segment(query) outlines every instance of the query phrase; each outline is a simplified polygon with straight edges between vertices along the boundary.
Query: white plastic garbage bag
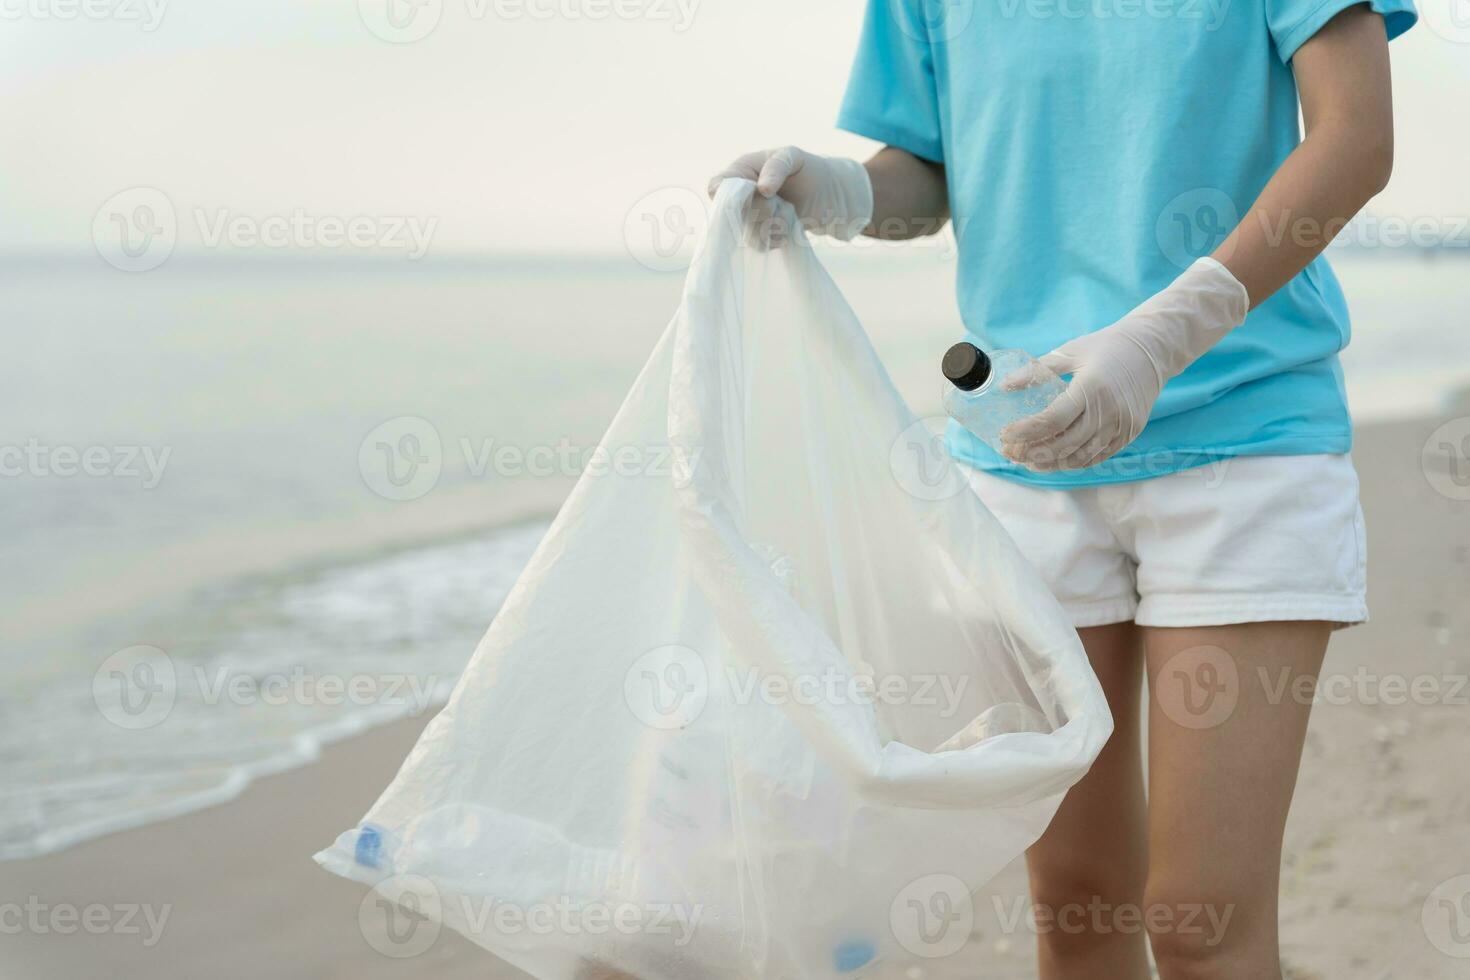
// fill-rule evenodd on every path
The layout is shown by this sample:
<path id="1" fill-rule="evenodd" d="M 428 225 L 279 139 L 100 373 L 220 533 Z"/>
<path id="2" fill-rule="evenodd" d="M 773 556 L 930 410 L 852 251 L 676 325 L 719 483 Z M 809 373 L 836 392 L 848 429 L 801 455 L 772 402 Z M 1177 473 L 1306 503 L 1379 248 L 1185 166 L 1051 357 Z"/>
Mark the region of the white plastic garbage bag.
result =
<path id="1" fill-rule="evenodd" d="M 983 976 L 983 953 L 966 947 L 965 902 L 1041 834 L 1067 788 L 1087 770 L 1112 728 L 1107 706 L 1075 634 L 1057 603 L 893 387 L 858 322 L 804 240 L 772 253 L 749 247 L 741 219 L 754 185 L 732 179 L 721 187 L 679 309 L 607 433 L 597 464 L 579 482 L 484 638 L 452 696 L 361 824 L 316 856 L 326 869 L 368 883 L 422 921 L 446 924 L 540 979 L 634 977 L 643 980 L 722 980 L 899 976 L 946 961 Z"/>

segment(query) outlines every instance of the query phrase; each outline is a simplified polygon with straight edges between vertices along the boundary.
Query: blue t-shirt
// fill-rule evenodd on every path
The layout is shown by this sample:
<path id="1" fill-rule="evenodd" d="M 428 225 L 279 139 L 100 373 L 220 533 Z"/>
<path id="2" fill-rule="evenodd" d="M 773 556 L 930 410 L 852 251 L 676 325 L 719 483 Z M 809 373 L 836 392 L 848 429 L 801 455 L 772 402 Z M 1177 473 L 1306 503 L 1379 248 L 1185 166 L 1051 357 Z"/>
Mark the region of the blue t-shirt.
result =
<path id="1" fill-rule="evenodd" d="M 1038 356 L 1075 337 L 1108 325 L 1165 286 L 1196 258 L 1216 249 L 1300 139 L 1297 91 L 1289 60 L 1301 45 L 1354 0 L 868 0 L 865 26 L 838 126 L 945 165 L 950 207 L 959 246 L 957 300 L 971 340 L 983 348 L 1019 348 Z M 1112 459 L 1080 471 L 1040 474 L 1007 461 L 953 422 L 947 435 L 952 455 L 975 466 L 1030 484 L 1067 487 L 1141 479 L 1236 455 L 1340 453 L 1350 449 L 1351 427 L 1337 354 L 1349 339 L 1349 319 L 1340 286 L 1321 257 L 1251 313 L 1245 323 L 1166 386 L 1142 435 Z M 1394 38 L 1417 19 L 1411 0 L 1370 0 Z"/>

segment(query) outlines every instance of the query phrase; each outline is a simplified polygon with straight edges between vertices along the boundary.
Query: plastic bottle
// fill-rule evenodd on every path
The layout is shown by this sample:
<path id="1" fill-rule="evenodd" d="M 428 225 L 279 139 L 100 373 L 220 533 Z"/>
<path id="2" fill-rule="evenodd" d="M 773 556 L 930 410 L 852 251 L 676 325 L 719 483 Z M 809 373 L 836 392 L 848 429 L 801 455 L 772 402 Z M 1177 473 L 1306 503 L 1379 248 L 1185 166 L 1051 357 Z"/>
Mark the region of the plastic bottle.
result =
<path id="1" fill-rule="evenodd" d="M 997 452 L 1001 451 L 1000 432 L 1007 426 L 1044 408 L 1067 388 L 1056 373 L 1045 367 L 1024 351 L 1012 349 L 995 351 L 988 354 L 966 341 L 951 346 L 943 358 L 942 371 L 952 386 L 945 391 L 944 403 L 947 413 Z M 1004 382 L 1013 377 L 1030 380 L 1024 387 L 1009 389 Z"/>

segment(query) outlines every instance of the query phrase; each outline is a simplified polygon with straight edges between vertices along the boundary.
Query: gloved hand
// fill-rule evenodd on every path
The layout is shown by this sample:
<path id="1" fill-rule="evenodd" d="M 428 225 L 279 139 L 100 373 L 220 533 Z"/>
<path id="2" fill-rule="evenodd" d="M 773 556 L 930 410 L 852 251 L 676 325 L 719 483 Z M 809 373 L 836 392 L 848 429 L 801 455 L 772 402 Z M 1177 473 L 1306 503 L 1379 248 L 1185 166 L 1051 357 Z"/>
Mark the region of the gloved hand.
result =
<path id="1" fill-rule="evenodd" d="M 1140 434 L 1165 383 L 1177 375 L 1244 320 L 1250 305 L 1245 287 L 1218 260 L 1201 257 L 1169 285 L 1114 324 L 1068 342 L 1039 360 L 1058 374 L 1072 376 L 1066 391 L 1039 413 L 1008 425 L 1000 434 L 1005 455 L 1037 471 L 1080 469 L 1111 457 Z M 1022 388 L 1032 380 L 1023 376 L 1003 381 L 1007 388 Z"/>
<path id="2" fill-rule="evenodd" d="M 816 156 L 791 145 L 775 150 L 756 151 L 743 155 L 710 180 L 708 191 L 712 197 L 722 181 L 733 176 L 756 181 L 758 193 L 753 199 L 747 219 L 760 247 L 781 247 L 790 240 L 792 213 L 809 233 L 826 235 L 845 241 L 857 236 L 872 222 L 873 200 L 871 181 L 863 164 L 852 159 Z M 782 200 L 792 207 L 779 207 Z"/>

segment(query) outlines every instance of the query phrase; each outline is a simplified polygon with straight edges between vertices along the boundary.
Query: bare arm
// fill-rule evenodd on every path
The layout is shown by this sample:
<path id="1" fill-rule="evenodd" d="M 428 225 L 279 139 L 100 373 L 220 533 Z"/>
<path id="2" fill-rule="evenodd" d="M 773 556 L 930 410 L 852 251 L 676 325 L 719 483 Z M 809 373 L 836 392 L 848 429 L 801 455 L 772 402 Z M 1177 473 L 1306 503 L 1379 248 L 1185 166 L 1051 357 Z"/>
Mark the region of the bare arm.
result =
<path id="1" fill-rule="evenodd" d="M 873 221 L 862 233 L 870 237 L 892 240 L 911 239 L 940 232 L 949 217 L 944 165 L 924 160 L 898 148 L 886 146 L 864 164 L 872 183 L 874 212 Z"/>
<path id="2" fill-rule="evenodd" d="M 1245 321 L 1249 307 L 1262 303 L 1310 263 L 1368 199 L 1385 185 L 1391 168 L 1392 126 L 1386 32 L 1381 16 L 1360 5 L 1342 11 L 1294 54 L 1294 65 L 1308 134 L 1281 165 L 1242 220 L 1212 257 L 1198 259 L 1167 287 L 1109 326 L 1077 337 L 1041 358 L 1042 364 L 1072 378 L 1065 393 L 1040 412 L 1012 424 L 1002 433 L 1006 455 L 1040 471 L 1089 467 L 1117 452 L 1140 435 L 1165 384 Z"/>
<path id="3" fill-rule="evenodd" d="M 1364 4 L 1345 9 L 1298 49 L 1292 60 L 1300 94 L 1306 130 L 1305 138 L 1283 163 L 1241 221 L 1213 255 L 1246 287 L 1254 308 L 1305 268 L 1369 199 L 1386 185 L 1392 168 L 1393 128 L 1388 48 L 1383 18 Z"/>

